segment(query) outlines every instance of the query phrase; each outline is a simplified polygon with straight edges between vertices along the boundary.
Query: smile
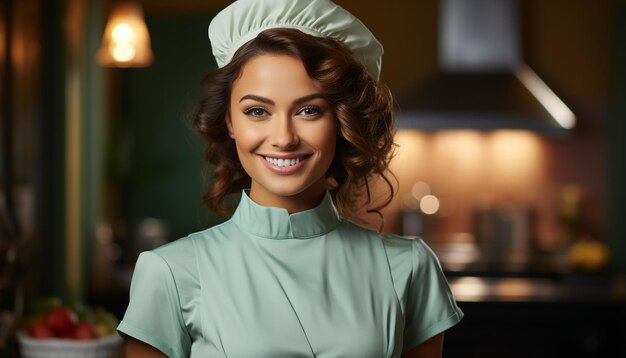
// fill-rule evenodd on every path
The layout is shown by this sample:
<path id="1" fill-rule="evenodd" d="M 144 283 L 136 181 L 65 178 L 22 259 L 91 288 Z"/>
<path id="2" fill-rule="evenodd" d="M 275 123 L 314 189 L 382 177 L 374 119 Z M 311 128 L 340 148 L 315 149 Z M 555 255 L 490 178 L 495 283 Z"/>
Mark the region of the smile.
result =
<path id="1" fill-rule="evenodd" d="M 276 166 L 281 167 L 288 167 L 293 166 L 304 160 L 304 157 L 300 157 L 287 159 L 272 158 L 272 157 L 265 156 L 264 159 L 268 162 Z"/>

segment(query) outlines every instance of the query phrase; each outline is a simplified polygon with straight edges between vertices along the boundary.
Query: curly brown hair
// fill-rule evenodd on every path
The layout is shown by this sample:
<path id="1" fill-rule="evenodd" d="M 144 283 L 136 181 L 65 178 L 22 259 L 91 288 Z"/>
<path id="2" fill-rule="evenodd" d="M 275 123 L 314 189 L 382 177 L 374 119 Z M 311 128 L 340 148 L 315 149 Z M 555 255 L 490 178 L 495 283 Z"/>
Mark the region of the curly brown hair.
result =
<path id="1" fill-rule="evenodd" d="M 193 123 L 195 128 L 208 142 L 205 152 L 205 161 L 213 166 L 212 185 L 202 198 L 208 208 L 220 214 L 227 215 L 231 211 L 224 202 L 226 196 L 250 186 L 250 178 L 239 162 L 234 141 L 229 135 L 226 120 L 228 114 L 232 85 L 241 73 L 243 66 L 253 57 L 262 54 L 286 54 L 302 61 L 308 74 L 316 83 L 333 110 L 338 124 L 337 146 L 334 158 L 327 172 L 328 188 L 341 215 L 353 214 L 358 208 L 358 195 L 366 192 L 366 205 L 371 204 L 370 178 L 377 175 L 384 180 L 388 189 L 386 200 L 376 207 L 367 208 L 367 212 L 377 213 L 382 217 L 380 210 L 391 202 L 394 194 L 394 187 L 389 179 L 388 166 L 396 146 L 393 141 L 394 127 L 393 99 L 389 90 L 370 75 L 362 64 L 355 59 L 345 45 L 331 38 L 318 38 L 293 29 L 276 28 L 263 31 L 254 39 L 240 47 L 227 65 L 208 74 L 203 81 L 203 90 Z"/>

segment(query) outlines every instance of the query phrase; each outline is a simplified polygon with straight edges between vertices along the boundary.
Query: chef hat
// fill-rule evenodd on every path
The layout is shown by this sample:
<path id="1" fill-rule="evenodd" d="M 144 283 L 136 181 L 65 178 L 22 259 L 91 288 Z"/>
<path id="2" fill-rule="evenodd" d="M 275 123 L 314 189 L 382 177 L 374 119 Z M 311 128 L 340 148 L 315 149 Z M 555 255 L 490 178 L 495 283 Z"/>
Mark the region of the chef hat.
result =
<path id="1" fill-rule="evenodd" d="M 345 44 L 351 51 L 354 57 L 361 62 L 374 79 L 379 79 L 383 51 L 383 47 L 361 21 L 341 7 L 328 0 L 237 0 L 217 14 L 211 22 L 208 31 L 213 52 L 219 68 L 225 66 L 232 58 L 237 49 L 263 31 L 272 28 L 290 28 L 299 30 L 307 34 L 318 37 L 331 37 Z"/>

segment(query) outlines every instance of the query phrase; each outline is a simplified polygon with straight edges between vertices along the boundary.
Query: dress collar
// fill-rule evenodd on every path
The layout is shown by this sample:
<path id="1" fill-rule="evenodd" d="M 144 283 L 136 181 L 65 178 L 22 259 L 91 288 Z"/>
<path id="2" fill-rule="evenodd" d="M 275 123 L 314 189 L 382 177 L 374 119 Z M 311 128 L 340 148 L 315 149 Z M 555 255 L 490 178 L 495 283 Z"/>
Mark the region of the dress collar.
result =
<path id="1" fill-rule="evenodd" d="M 283 208 L 261 206 L 253 201 L 244 189 L 239 204 L 232 218 L 235 224 L 242 230 L 251 234 L 265 238 L 278 240 L 283 239 L 306 239 L 323 235 L 333 230 L 341 220 L 328 192 L 326 192 L 320 204 L 315 208 L 291 214 Z"/>

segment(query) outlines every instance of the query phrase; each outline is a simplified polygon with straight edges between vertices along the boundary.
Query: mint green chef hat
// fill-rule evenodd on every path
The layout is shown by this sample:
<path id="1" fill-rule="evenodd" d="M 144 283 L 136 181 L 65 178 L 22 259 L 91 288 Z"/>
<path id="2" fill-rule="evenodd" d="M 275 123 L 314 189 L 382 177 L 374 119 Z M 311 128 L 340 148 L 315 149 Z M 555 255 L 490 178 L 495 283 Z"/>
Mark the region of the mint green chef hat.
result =
<path id="1" fill-rule="evenodd" d="M 263 31 L 272 28 L 292 28 L 317 37 L 332 37 L 344 43 L 351 50 L 354 57 L 364 64 L 371 76 L 378 80 L 380 75 L 383 47 L 362 22 L 343 8 L 328 0 L 237 0 L 217 14 L 211 22 L 208 31 L 213 53 L 217 61 L 218 67 L 223 67 L 229 62 L 237 49 Z"/>

